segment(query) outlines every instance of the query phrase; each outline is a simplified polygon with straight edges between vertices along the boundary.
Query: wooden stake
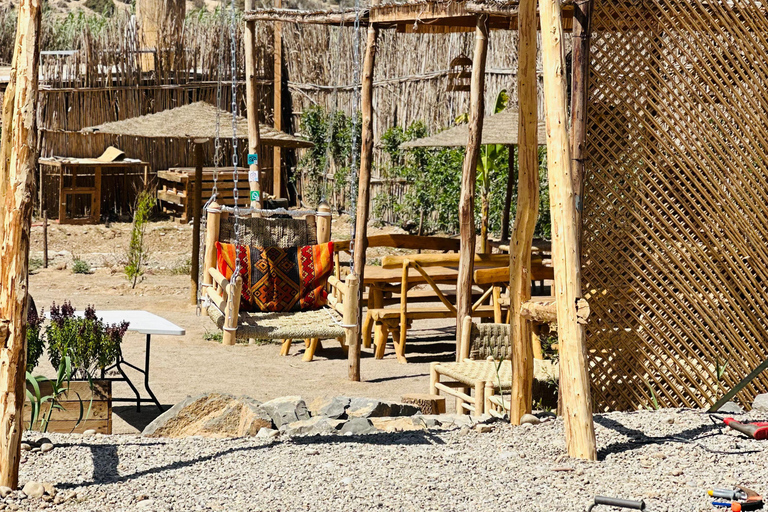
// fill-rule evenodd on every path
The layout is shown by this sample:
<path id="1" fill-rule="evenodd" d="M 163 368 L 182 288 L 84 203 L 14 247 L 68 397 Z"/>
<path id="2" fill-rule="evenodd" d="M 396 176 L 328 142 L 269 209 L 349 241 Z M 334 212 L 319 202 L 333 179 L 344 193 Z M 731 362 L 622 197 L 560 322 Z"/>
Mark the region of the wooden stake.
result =
<path id="1" fill-rule="evenodd" d="M 590 384 L 586 364 L 585 327 L 578 320 L 577 301 L 581 296 L 581 285 L 576 204 L 571 167 L 570 148 L 567 124 L 567 104 L 565 70 L 562 42 L 563 38 L 561 5 L 559 0 L 541 0 L 540 5 L 547 135 L 548 161 L 553 240 L 554 294 L 557 304 L 558 331 L 560 350 L 560 388 L 562 397 L 567 449 L 571 456 L 596 461 L 596 444 L 590 394 Z"/>
<path id="2" fill-rule="evenodd" d="M 191 280 L 190 295 L 190 303 L 195 306 L 197 303 L 199 276 L 200 240 L 200 233 L 202 209 L 202 185 L 203 163 L 203 144 L 209 139 L 195 139 L 194 144 L 195 174 L 192 213 L 193 211 L 193 225 L 192 248 L 190 276 Z"/>
<path id="3" fill-rule="evenodd" d="M 26 320 L 28 301 L 28 260 L 37 150 L 36 108 L 37 104 L 40 25 L 42 0 L 20 0 L 18 7 L 18 19 L 10 80 L 4 95 L 2 115 L 3 129 L 0 147 L 0 208 L 3 212 L 1 229 L 0 250 L 0 405 L 2 413 L 0 424 L 0 485 L 15 489 L 18 485 L 21 437 L 23 432 L 22 415 L 25 392 L 26 344 Z"/>
<path id="4" fill-rule="evenodd" d="M 354 266 L 354 271 L 358 278 L 360 289 L 364 289 L 364 270 L 366 262 L 367 238 L 367 225 L 369 214 L 371 169 L 372 165 L 373 141 L 373 78 L 378 32 L 378 28 L 371 23 L 368 28 L 366 49 L 364 58 L 361 91 L 362 135 L 359 178 L 353 262 Z M 357 329 L 353 343 L 349 344 L 348 357 L 349 368 L 348 373 L 349 380 L 360 381 L 360 364 L 361 330 Z M 362 307 L 359 301 L 356 319 L 362 319 Z M 378 0 L 372 0 L 371 6 L 378 4 Z"/>
<path id="5" fill-rule="evenodd" d="M 48 268 L 48 262 L 49 264 L 48 255 L 48 224 L 47 211 L 44 210 L 43 213 L 43 262 L 44 268 Z"/>
<path id="6" fill-rule="evenodd" d="M 509 240 L 510 232 L 510 227 L 511 205 L 513 190 L 516 182 L 514 161 L 515 151 L 515 145 L 508 145 L 508 152 L 509 156 L 508 163 L 508 178 L 505 196 L 504 208 L 502 214 L 500 239 L 505 241 Z"/>
<path id="7" fill-rule="evenodd" d="M 581 242 L 584 182 L 586 170 L 587 116 L 589 77 L 591 23 L 593 0 L 583 0 L 574 4 L 573 35 L 572 70 L 571 121 L 572 126 L 571 137 L 573 179 L 574 189 L 576 196 L 576 219 L 578 230 L 579 252 L 581 256 Z"/>
<path id="8" fill-rule="evenodd" d="M 523 415 L 532 412 L 533 355 L 529 322 L 521 316 L 521 305 L 531 298 L 531 255 L 533 236 L 538 215 L 539 197 L 539 186 L 537 80 L 536 66 L 537 54 L 537 25 L 536 0 L 521 0 L 519 7 L 519 70 L 518 74 L 519 118 L 518 192 L 515 222 L 510 245 L 510 334 L 512 338 L 512 382 L 510 412 L 511 424 L 519 424 Z"/>
<path id="9" fill-rule="evenodd" d="M 274 106 L 273 110 L 274 126 L 275 130 L 282 130 L 282 23 L 277 22 L 273 24 L 274 35 L 273 39 L 274 43 L 274 70 L 273 74 L 274 78 Z M 282 152 L 280 146 L 275 145 L 273 151 L 273 189 L 272 193 L 275 198 L 280 198 L 282 191 Z M 275 0 L 275 8 L 282 8 L 282 0 Z"/>
<path id="10" fill-rule="evenodd" d="M 475 44 L 471 82 L 469 130 L 467 146 L 463 163 L 459 209 L 460 233 L 460 260 L 457 284 L 457 292 L 456 357 L 458 361 L 461 338 L 461 323 L 465 316 L 471 315 L 472 301 L 472 278 L 475 253 L 476 233 L 474 218 L 474 203 L 477 163 L 482 135 L 484 108 L 485 71 L 488 42 L 488 15 L 479 15 L 476 19 Z"/>
<path id="11" fill-rule="evenodd" d="M 258 84 L 256 74 L 256 49 L 255 22 L 247 21 L 243 39 L 244 43 L 246 83 L 246 108 L 248 127 L 248 155 L 258 155 L 261 146 L 260 141 L 258 99 Z M 261 208 L 262 203 L 260 177 L 260 162 L 249 164 L 249 189 L 251 193 L 250 205 L 254 208 Z M 255 0 L 245 0 L 245 11 L 255 9 Z"/>

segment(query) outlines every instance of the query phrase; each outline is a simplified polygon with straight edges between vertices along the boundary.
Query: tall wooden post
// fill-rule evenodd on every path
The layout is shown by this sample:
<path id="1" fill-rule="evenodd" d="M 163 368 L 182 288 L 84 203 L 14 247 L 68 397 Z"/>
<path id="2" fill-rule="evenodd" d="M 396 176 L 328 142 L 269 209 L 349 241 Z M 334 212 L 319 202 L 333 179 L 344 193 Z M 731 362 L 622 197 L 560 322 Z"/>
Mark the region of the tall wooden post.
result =
<path id="1" fill-rule="evenodd" d="M 209 139 L 194 139 L 194 152 L 195 172 L 193 201 L 192 205 L 193 219 L 192 254 L 191 258 L 190 281 L 190 302 L 193 306 L 197 304 L 199 278 L 200 238 L 200 234 L 202 210 L 202 185 L 203 163 L 203 144 Z"/>
<path id="2" fill-rule="evenodd" d="M 273 81 L 274 87 L 274 106 L 273 110 L 274 126 L 275 130 L 282 130 L 282 23 L 276 21 L 273 25 L 274 35 L 273 39 L 274 45 L 274 77 Z M 276 145 L 273 150 L 273 195 L 276 199 L 282 197 L 282 152 L 281 147 Z M 282 8 L 282 0 L 275 0 L 275 8 Z"/>
<path id="3" fill-rule="evenodd" d="M 565 69 L 562 44 L 563 32 L 560 0 L 541 0 L 540 7 L 547 134 L 548 162 L 553 241 L 554 293 L 557 306 L 557 318 L 560 349 L 560 389 L 562 396 L 567 450 L 572 457 L 596 460 L 596 446 L 590 394 L 590 385 L 586 362 L 585 327 L 577 319 L 577 301 L 581 296 L 581 284 L 576 203 L 571 165 L 571 155 L 567 124 L 567 103 Z"/>
<path id="4" fill-rule="evenodd" d="M 519 36 L 518 81 L 519 113 L 518 196 L 514 228 L 510 244 L 510 297 L 513 377 L 511 395 L 510 422 L 519 425 L 522 416 L 532 411 L 533 354 L 529 322 L 521 314 L 521 305 L 531 298 L 531 255 L 533 236 L 538 215 L 539 197 L 539 185 L 537 79 L 536 67 L 537 53 L 537 17 L 536 0 L 521 0 L 519 7 L 518 24 Z"/>
<path id="5" fill-rule="evenodd" d="M 248 128 L 248 155 L 258 155 L 261 146 L 260 141 L 258 99 L 258 87 L 256 75 L 256 55 L 255 21 L 247 21 L 244 36 L 245 67 L 246 83 L 246 109 Z M 262 200 L 261 191 L 260 157 L 255 163 L 249 164 L 248 178 L 250 194 L 250 205 L 254 208 L 261 208 Z M 247 11 L 255 9 L 255 0 L 245 0 L 245 10 Z"/>
<path id="6" fill-rule="evenodd" d="M 37 103 L 40 27 L 42 0 L 20 0 L 18 7 L 18 20 L 10 80 L 4 95 L 2 112 L 3 128 L 0 150 L 0 208 L 3 212 L 1 230 L 0 257 L 0 405 L 2 416 L 0 423 L 0 485 L 16 489 L 18 485 L 21 437 L 23 432 L 22 415 L 25 392 L 26 346 L 26 320 L 28 300 L 28 261 L 37 151 L 36 107 Z"/>
<path id="7" fill-rule="evenodd" d="M 508 177 L 505 195 L 504 208 L 502 214 L 500 240 L 508 240 L 510 232 L 510 224 L 511 206 L 513 191 L 516 182 L 514 161 L 515 153 L 515 145 L 508 145 L 508 152 L 509 156 L 508 163 Z"/>
<path id="8" fill-rule="evenodd" d="M 461 336 L 461 329 L 464 317 L 471 314 L 472 298 L 472 279 L 476 239 L 474 216 L 474 203 L 477 161 L 481 145 L 484 113 L 485 72 L 488 41 L 488 15 L 479 15 L 476 19 L 475 44 L 470 94 L 469 130 L 468 139 L 462 170 L 459 210 L 460 234 L 460 258 L 457 287 L 456 359 L 460 357 L 459 351 Z"/>
<path id="9" fill-rule="evenodd" d="M 587 122 L 591 27 L 593 0 L 583 0 L 574 4 L 573 38 L 572 66 L 571 131 L 572 165 L 574 189 L 576 196 L 576 209 L 579 245 L 579 256 L 581 256 L 581 244 L 583 201 L 583 193 L 586 168 Z"/>
<path id="10" fill-rule="evenodd" d="M 358 191 L 355 234 L 353 259 L 354 271 L 358 278 L 360 293 L 364 290 L 364 270 L 366 262 L 367 240 L 367 225 L 369 214 L 370 192 L 370 184 L 372 164 L 373 142 L 373 78 L 377 45 L 378 29 L 374 24 L 369 24 L 363 67 L 361 90 L 362 135 L 358 184 Z M 349 346 L 348 355 L 348 378 L 353 381 L 361 381 L 360 370 L 361 328 L 357 330 L 353 344 Z M 358 321 L 362 318 L 361 307 L 361 301 L 358 301 Z M 371 6 L 377 5 L 379 1 L 373 0 Z"/>

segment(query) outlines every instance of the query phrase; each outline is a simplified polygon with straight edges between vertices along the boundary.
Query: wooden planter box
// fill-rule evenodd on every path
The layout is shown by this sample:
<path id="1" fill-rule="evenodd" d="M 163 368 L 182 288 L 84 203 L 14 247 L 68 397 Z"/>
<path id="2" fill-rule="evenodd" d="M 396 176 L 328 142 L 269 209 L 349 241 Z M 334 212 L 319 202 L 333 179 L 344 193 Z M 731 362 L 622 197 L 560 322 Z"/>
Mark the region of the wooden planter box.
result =
<path id="1" fill-rule="evenodd" d="M 112 434 L 112 390 L 111 381 L 101 380 L 94 380 L 92 389 L 87 381 L 70 381 L 68 391 L 59 396 L 58 401 L 63 408 L 54 410 L 47 428 L 47 432 L 60 433 L 80 433 L 90 429 L 94 430 L 99 433 Z M 29 425 L 31 414 L 31 403 L 27 400 L 24 407 L 24 427 Z M 43 405 L 38 421 L 33 427 L 34 431 L 40 429 L 39 418 L 47 414 L 50 408 L 50 402 Z M 51 393 L 51 385 L 46 383 L 40 386 L 42 397 Z M 79 424 L 81 401 L 83 409 L 83 417 Z"/>

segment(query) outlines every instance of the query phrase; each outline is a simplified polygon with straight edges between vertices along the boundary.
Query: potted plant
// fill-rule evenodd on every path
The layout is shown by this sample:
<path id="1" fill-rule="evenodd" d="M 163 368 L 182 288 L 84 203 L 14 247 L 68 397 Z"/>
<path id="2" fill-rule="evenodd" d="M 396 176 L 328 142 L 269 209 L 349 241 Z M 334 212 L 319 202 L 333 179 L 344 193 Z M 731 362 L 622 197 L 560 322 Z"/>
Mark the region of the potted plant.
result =
<path id="1" fill-rule="evenodd" d="M 105 369 L 116 361 L 120 353 L 121 342 L 128 326 L 127 322 L 111 325 L 106 324 L 97 316 L 93 306 L 88 306 L 82 315 L 76 315 L 75 310 L 69 302 L 64 302 L 61 306 L 51 305 L 50 320 L 43 334 L 37 329 L 38 340 L 32 340 L 39 345 L 47 343 L 49 359 L 54 368 L 58 368 L 56 381 L 28 375 L 28 394 L 31 412 L 29 418 L 30 428 L 55 432 L 81 432 L 88 430 L 111 434 L 111 382 L 102 378 Z"/>

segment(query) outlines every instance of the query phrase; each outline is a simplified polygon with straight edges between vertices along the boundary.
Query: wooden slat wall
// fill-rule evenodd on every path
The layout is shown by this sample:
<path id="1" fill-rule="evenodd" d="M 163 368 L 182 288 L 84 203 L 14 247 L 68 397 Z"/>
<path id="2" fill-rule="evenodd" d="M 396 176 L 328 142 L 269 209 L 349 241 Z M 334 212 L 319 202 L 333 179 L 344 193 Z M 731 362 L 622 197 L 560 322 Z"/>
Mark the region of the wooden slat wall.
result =
<path id="1" fill-rule="evenodd" d="M 768 82 L 768 21 L 757 0 L 730 3 L 683 0 L 647 0 L 619 13 L 611 0 L 597 0 L 593 27 L 588 139 L 588 166 L 584 212 L 583 286 L 592 310 L 587 336 L 596 409 L 626 409 L 652 405 L 654 396 L 661 406 L 708 406 L 768 356 L 768 218 L 765 207 L 768 202 L 768 105 L 765 92 Z M 763 375 L 738 396 L 747 405 L 757 393 L 768 391 L 768 375 Z M 727 363 L 724 378 L 718 383 L 715 367 Z"/>

